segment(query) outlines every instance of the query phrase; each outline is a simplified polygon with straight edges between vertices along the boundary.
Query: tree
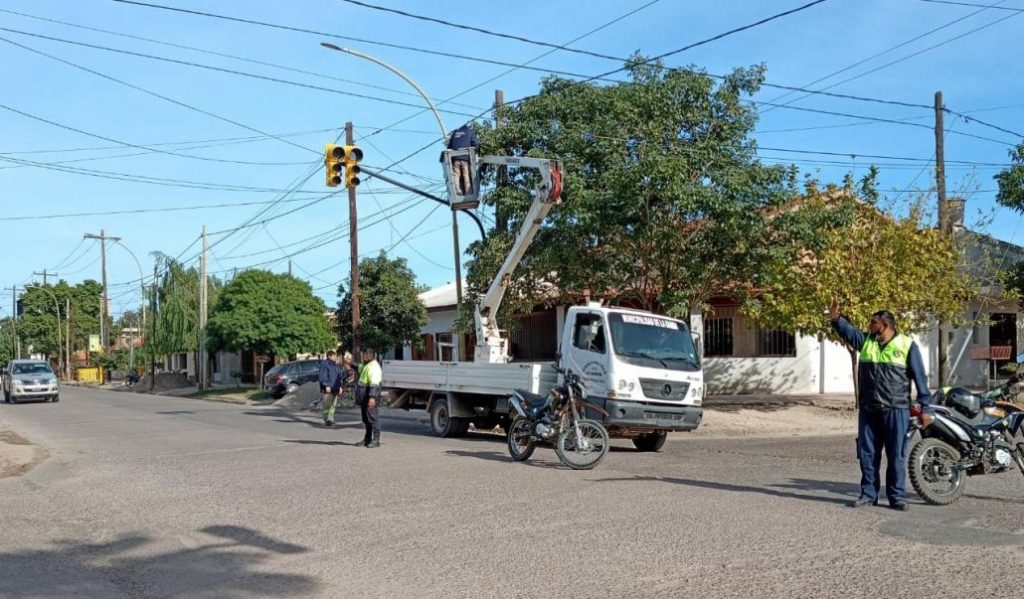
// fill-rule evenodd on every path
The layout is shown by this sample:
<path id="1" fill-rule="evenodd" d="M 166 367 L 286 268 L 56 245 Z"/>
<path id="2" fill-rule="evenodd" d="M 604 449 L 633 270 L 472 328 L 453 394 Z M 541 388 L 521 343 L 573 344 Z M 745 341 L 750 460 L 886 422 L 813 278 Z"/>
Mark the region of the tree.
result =
<path id="1" fill-rule="evenodd" d="M 994 176 L 997 182 L 999 190 L 996 197 L 998 204 L 1015 210 L 1024 213 L 1024 142 L 1008 151 L 1011 161 L 1011 165 Z"/>
<path id="2" fill-rule="evenodd" d="M 147 349 L 155 356 L 186 352 L 196 352 L 199 347 L 199 272 L 194 268 L 188 268 L 172 259 L 161 254 L 157 256 L 158 266 L 162 263 L 164 267 L 156 289 L 156 310 L 152 316 L 155 332 L 147 338 Z"/>
<path id="3" fill-rule="evenodd" d="M 736 70 L 719 82 L 698 70 L 668 70 L 636 60 L 629 65 L 631 81 L 612 85 L 576 84 L 555 77 L 543 80 L 541 93 L 499 111 L 504 127 L 482 130 L 483 149 L 488 153 L 561 158 L 565 165 L 563 203 L 554 209 L 513 278 L 503 312 L 523 311 L 544 300 L 572 301 L 588 290 L 593 296 L 630 302 L 643 308 L 685 317 L 704 304 L 728 282 L 752 280 L 775 250 L 763 241 L 768 233 L 766 213 L 797 194 L 796 168 L 764 165 L 756 158 L 756 144 L 750 137 L 756 122 L 756 111 L 741 102 L 759 89 L 765 73 L 762 66 Z M 485 196 L 484 203 L 501 207 L 499 223 L 507 219 L 513 231 L 496 228 L 486 240 L 470 246 L 471 259 L 467 264 L 470 289 L 478 294 L 486 288 L 511 245 L 528 206 L 534 174 L 510 170 L 508 184 Z"/>
<path id="4" fill-rule="evenodd" d="M 964 267 L 965 250 L 962 243 L 925 224 L 924 214 L 919 205 L 913 206 L 907 216 L 898 218 L 885 213 L 869 202 L 862 202 L 850 194 L 817 194 L 813 188 L 804 204 L 832 211 L 853 210 L 856 216 L 850 225 L 821 228 L 817 247 L 796 249 L 787 260 L 778 260 L 764 278 L 765 288 L 747 288 L 742 308 L 746 316 L 766 326 L 809 335 L 820 335 L 841 342 L 833 330 L 826 309 L 834 301 L 855 326 L 866 328 L 870 315 L 886 308 L 897 317 L 901 331 L 914 333 L 927 330 L 937 321 L 955 323 L 961 321 L 965 302 L 976 294 L 977 286 L 970 270 Z M 847 347 L 856 378 L 857 352 Z"/>
<path id="5" fill-rule="evenodd" d="M 416 347 L 422 347 L 420 330 L 427 322 L 426 308 L 417 296 L 424 290 L 415 284 L 415 275 L 409 268 L 404 258 L 390 259 L 382 252 L 378 257 L 361 260 L 359 265 L 361 333 L 361 346 L 382 352 L 410 341 Z M 351 295 L 345 288 L 352 283 L 350 279 L 338 289 L 340 300 L 336 313 L 342 347 L 352 347 L 352 306 Z"/>
<path id="6" fill-rule="evenodd" d="M 327 316 L 327 309 L 322 300 L 316 297 L 308 283 L 287 275 L 280 275 L 261 270 L 250 270 L 241 273 L 222 288 L 210 316 L 208 324 L 208 348 L 212 351 L 225 350 L 234 352 L 251 351 L 259 354 L 289 356 L 306 352 L 323 352 L 335 344 Z"/>
<path id="7" fill-rule="evenodd" d="M 99 334 L 100 310 L 102 286 L 94 280 L 87 280 L 72 287 L 62 280 L 55 285 L 28 285 L 20 297 L 24 314 L 18 323 L 18 335 L 24 349 L 31 347 L 33 352 L 49 356 L 63 355 L 63 347 L 58 343 L 57 324 L 58 306 L 61 326 L 60 341 L 64 340 L 67 328 L 67 308 L 69 299 L 71 311 L 72 351 L 87 349 L 89 335 Z"/>

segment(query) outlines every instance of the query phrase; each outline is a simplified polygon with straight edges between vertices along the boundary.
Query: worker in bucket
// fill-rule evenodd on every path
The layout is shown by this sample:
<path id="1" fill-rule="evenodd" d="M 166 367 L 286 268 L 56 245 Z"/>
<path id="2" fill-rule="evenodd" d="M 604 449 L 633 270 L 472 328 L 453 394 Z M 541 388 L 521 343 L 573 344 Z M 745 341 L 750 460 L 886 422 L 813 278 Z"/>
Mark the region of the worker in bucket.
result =
<path id="1" fill-rule="evenodd" d="M 457 195 L 462 196 L 472 194 L 474 190 L 473 178 L 469 156 L 453 156 L 451 162 L 452 166 L 451 171 L 453 186 Z M 448 143 L 447 148 L 451 150 L 478 150 L 480 146 L 480 141 L 472 125 L 468 123 L 451 132 Z"/>

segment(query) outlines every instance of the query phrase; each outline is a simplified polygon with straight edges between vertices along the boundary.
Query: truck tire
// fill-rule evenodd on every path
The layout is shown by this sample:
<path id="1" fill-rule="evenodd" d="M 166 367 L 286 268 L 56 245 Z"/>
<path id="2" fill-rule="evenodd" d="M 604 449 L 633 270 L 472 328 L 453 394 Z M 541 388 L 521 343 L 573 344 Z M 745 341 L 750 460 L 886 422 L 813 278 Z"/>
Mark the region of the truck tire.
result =
<path id="1" fill-rule="evenodd" d="M 663 446 L 667 439 L 667 431 L 654 431 L 632 439 L 632 442 L 637 450 L 641 452 L 658 452 Z"/>
<path id="2" fill-rule="evenodd" d="M 469 423 L 469 419 L 463 418 L 451 417 L 447 399 L 438 399 L 432 404 L 430 412 L 430 423 L 432 432 L 439 437 L 460 437 L 465 435 L 468 431 Z"/>

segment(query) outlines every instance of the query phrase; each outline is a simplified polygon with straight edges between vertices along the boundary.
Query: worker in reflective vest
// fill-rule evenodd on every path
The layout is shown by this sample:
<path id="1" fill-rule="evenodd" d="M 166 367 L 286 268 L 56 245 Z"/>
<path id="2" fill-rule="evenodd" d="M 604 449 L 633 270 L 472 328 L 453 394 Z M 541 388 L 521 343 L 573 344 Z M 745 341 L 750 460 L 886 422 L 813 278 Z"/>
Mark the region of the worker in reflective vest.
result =
<path id="1" fill-rule="evenodd" d="M 858 425 L 857 452 L 862 474 L 859 497 L 851 507 L 877 505 L 880 488 L 879 472 L 883 447 L 887 458 L 886 493 L 891 508 L 902 511 L 908 510 L 905 493 L 906 469 L 905 439 L 909 424 L 909 410 L 911 403 L 911 380 L 916 385 L 918 402 L 925 407 L 932 403 L 923 362 L 918 345 L 908 336 L 897 332 L 895 318 L 891 312 L 879 311 L 872 315 L 867 334 L 855 328 L 840 313 L 836 303 L 829 308 L 833 326 L 842 339 L 859 352 L 858 379 Z"/>
<path id="2" fill-rule="evenodd" d="M 365 434 L 362 446 L 370 448 L 375 448 L 380 446 L 379 409 L 378 404 L 380 397 L 382 378 L 382 372 L 374 351 L 369 349 L 365 349 L 361 351 L 362 362 L 360 366 L 356 394 L 356 402 L 360 406 L 362 418 L 365 428 Z"/>

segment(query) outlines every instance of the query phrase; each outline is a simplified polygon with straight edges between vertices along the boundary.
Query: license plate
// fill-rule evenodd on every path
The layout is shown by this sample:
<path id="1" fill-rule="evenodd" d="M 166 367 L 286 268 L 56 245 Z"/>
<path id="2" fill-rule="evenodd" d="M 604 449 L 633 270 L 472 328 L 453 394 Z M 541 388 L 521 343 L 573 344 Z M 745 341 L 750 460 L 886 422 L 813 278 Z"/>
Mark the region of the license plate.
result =
<path id="1" fill-rule="evenodd" d="M 682 420 L 685 418 L 685 414 L 645 411 L 643 415 L 645 420 Z"/>

